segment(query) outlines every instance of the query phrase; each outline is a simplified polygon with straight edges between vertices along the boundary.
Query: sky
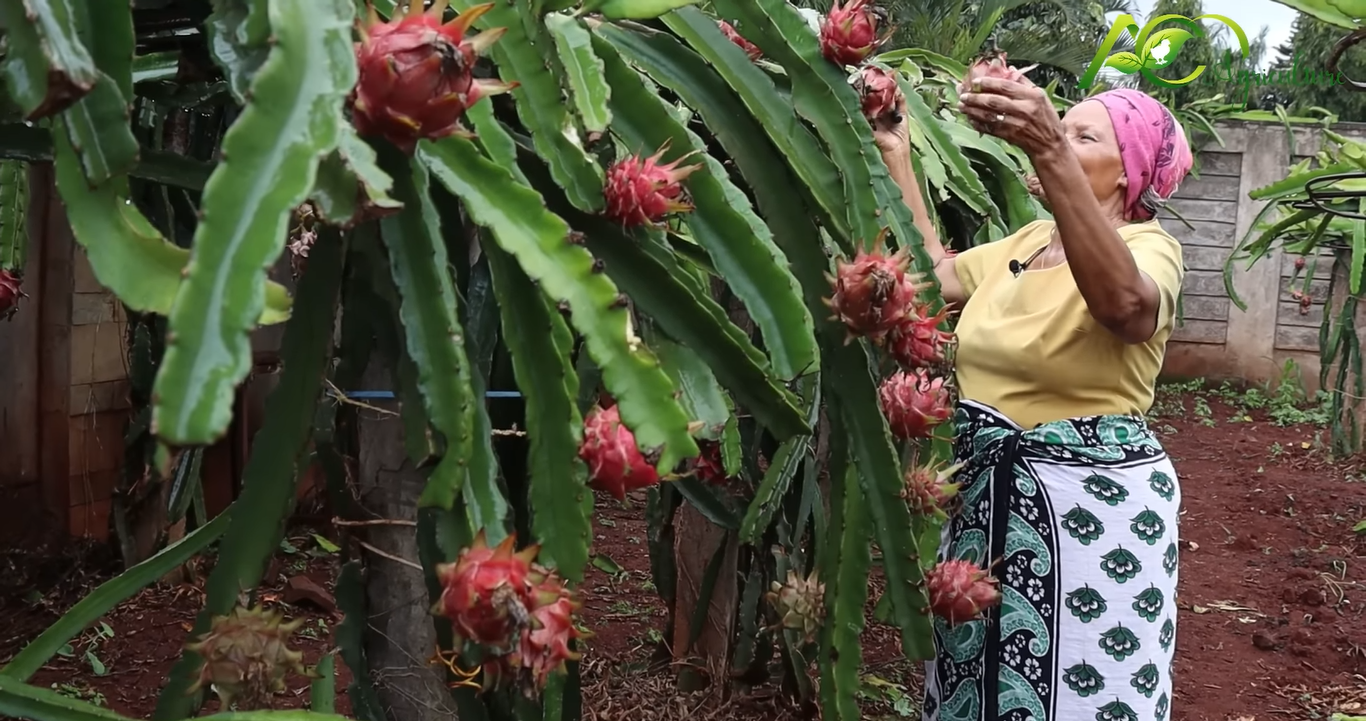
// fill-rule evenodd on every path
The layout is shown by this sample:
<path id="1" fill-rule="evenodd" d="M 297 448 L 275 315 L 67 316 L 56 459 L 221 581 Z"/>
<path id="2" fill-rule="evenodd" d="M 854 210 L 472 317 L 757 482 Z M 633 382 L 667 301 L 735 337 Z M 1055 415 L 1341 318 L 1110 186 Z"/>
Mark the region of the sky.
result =
<path id="1" fill-rule="evenodd" d="M 1203 0 L 1204 12 L 1223 15 L 1238 23 L 1250 40 L 1255 38 L 1263 26 L 1268 26 L 1267 43 L 1268 51 L 1263 63 L 1269 63 L 1275 56 L 1275 47 L 1289 40 L 1293 21 L 1298 14 L 1295 10 L 1272 0 Z M 1147 17 L 1151 12 L 1156 0 L 1130 0 L 1141 16 Z"/>

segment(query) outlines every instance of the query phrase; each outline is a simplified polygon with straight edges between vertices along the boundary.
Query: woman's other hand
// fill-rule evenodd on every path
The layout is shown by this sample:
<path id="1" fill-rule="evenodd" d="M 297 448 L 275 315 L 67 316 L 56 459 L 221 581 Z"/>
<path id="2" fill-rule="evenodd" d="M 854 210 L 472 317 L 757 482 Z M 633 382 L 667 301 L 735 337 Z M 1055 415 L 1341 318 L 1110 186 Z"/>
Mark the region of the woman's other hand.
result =
<path id="1" fill-rule="evenodd" d="M 976 91 L 960 95 L 959 108 L 979 131 L 996 136 L 1020 148 L 1032 157 L 1050 153 L 1066 146 L 1066 138 L 1060 118 L 1045 90 L 1034 85 L 996 78 L 982 78 L 976 82 Z"/>
<path id="2" fill-rule="evenodd" d="M 904 97 L 900 97 L 895 109 L 879 118 L 873 124 L 873 133 L 875 141 L 884 156 L 896 154 L 908 154 L 910 147 L 908 122 L 906 116 L 906 101 Z"/>
<path id="3" fill-rule="evenodd" d="M 1037 175 L 1030 174 L 1025 177 L 1025 185 L 1029 193 L 1048 209 L 1049 206 L 1048 200 L 1042 184 Z"/>

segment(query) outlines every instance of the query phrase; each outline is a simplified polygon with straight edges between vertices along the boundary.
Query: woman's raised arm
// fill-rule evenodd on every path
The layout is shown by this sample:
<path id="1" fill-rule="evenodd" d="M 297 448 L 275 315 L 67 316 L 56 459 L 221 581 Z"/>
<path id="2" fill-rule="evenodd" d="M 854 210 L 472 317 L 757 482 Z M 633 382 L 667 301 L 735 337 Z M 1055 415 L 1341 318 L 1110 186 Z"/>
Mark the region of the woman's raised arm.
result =
<path id="1" fill-rule="evenodd" d="M 902 97 L 895 113 L 880 119 L 874 125 L 874 136 L 893 179 L 901 189 L 903 201 L 913 213 L 913 222 L 922 235 L 924 248 L 932 261 L 943 299 L 948 303 L 957 305 L 966 302 L 966 293 L 957 276 L 954 257 L 947 253 L 930 219 L 911 160 L 905 101 Z"/>

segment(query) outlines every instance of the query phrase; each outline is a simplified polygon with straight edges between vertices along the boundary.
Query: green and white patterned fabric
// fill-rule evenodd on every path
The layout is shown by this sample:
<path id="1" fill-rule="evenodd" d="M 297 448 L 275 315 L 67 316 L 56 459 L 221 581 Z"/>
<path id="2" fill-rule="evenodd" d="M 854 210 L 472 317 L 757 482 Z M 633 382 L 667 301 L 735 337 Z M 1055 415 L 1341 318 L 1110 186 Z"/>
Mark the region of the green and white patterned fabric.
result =
<path id="1" fill-rule="evenodd" d="M 961 505 L 945 527 L 939 560 L 966 559 L 987 566 L 1000 581 L 1003 601 L 980 620 L 949 628 L 938 621 L 935 632 L 937 658 L 928 663 L 923 721 L 1169 721 L 1171 708 L 1177 584 L 1179 487 L 1173 465 L 1141 417 L 1107 415 L 1056 421 L 1026 431 L 990 407 L 963 400 L 957 412 L 957 460 L 966 464 L 954 479 L 961 483 Z"/>

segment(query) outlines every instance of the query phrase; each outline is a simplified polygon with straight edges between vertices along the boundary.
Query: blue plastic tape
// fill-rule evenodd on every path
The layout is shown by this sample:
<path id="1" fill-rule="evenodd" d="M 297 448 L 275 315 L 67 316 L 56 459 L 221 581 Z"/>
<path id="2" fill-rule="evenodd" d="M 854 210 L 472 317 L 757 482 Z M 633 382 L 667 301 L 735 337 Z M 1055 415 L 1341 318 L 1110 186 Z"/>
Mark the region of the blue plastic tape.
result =
<path id="1" fill-rule="evenodd" d="M 360 399 L 393 399 L 397 396 L 391 391 L 352 391 L 344 393 L 347 398 Z M 484 394 L 486 398 L 519 398 L 523 397 L 522 393 L 515 391 L 488 391 Z"/>

